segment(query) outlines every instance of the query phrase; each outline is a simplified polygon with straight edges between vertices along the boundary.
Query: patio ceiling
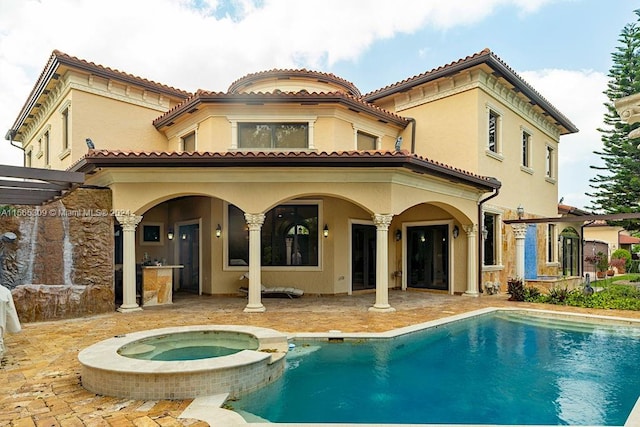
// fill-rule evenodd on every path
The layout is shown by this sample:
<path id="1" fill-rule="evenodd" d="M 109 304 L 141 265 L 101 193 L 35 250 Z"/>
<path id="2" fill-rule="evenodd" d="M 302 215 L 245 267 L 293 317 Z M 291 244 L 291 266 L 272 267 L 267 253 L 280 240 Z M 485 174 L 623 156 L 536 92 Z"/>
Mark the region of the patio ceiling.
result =
<path id="1" fill-rule="evenodd" d="M 40 205 L 54 200 L 63 196 L 74 188 L 84 183 L 84 173 L 52 170 L 4 165 L 0 165 L 0 204 L 5 205 Z"/>

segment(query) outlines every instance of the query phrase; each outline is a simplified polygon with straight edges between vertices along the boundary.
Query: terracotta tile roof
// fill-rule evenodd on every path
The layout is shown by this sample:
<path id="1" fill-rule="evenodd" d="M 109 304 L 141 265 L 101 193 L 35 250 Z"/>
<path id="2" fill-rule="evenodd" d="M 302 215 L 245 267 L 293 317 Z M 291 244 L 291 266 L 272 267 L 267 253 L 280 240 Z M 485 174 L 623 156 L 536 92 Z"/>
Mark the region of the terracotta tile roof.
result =
<path id="1" fill-rule="evenodd" d="M 228 93 L 237 93 L 246 86 L 254 82 L 270 78 L 282 79 L 293 78 L 300 78 L 315 79 L 319 81 L 325 81 L 336 84 L 345 88 L 346 92 L 356 97 L 361 97 L 360 91 L 353 83 L 346 80 L 331 73 L 322 72 L 304 69 L 272 69 L 248 74 L 233 82 L 228 89 Z"/>
<path id="2" fill-rule="evenodd" d="M 529 84 L 525 81 L 510 67 L 489 49 L 485 47 L 482 51 L 450 63 L 371 92 L 364 95 L 362 99 L 372 102 L 393 94 L 406 91 L 412 88 L 436 79 L 452 75 L 458 72 L 481 64 L 485 64 L 493 69 L 499 76 L 507 81 L 530 99 L 532 103 L 537 104 L 560 124 L 566 129 L 567 133 L 573 133 L 578 131 L 577 127 Z"/>
<path id="3" fill-rule="evenodd" d="M 307 151 L 279 151 L 275 152 L 255 151 L 206 152 L 134 151 L 102 150 L 89 150 L 89 152 L 74 164 L 69 170 L 90 173 L 97 167 L 236 167 L 246 166 L 269 167 L 403 167 L 421 173 L 436 176 L 490 190 L 499 188 L 501 184 L 497 179 L 479 175 L 416 155 L 404 150 L 400 151 L 382 151 L 384 150 L 319 152 Z"/>
<path id="4" fill-rule="evenodd" d="M 640 238 L 623 234 L 619 234 L 619 244 L 629 245 L 632 244 L 639 244 L 640 242 Z"/>
<path id="5" fill-rule="evenodd" d="M 55 77 L 60 66 L 65 66 L 78 69 L 110 79 L 115 79 L 152 90 L 174 98 L 183 99 L 189 97 L 191 93 L 136 76 L 86 61 L 64 53 L 58 50 L 54 50 L 31 91 L 12 127 L 6 134 L 6 139 L 13 139 L 16 135 L 38 101 L 39 97 L 43 94 L 47 85 L 51 79 Z"/>
<path id="6" fill-rule="evenodd" d="M 388 122 L 404 127 L 408 125 L 409 120 L 401 116 L 381 108 L 360 98 L 344 92 L 325 92 L 321 93 L 302 91 L 297 92 L 255 93 L 233 93 L 209 92 L 199 89 L 195 94 L 159 117 L 152 122 L 157 129 L 170 124 L 180 115 L 197 109 L 199 105 L 207 103 L 222 103 L 226 104 L 235 103 L 249 104 L 278 103 L 286 103 L 308 105 L 324 103 L 336 103 L 343 104 L 348 108 L 358 112 L 371 114 L 381 121 Z"/>
<path id="7" fill-rule="evenodd" d="M 79 68 L 84 68 L 95 73 L 100 72 L 104 74 L 108 77 L 130 82 L 137 85 L 154 89 L 159 92 L 168 94 L 177 97 L 185 98 L 191 95 L 191 92 L 186 91 L 137 76 L 124 72 L 87 61 L 64 53 L 58 50 L 53 50 L 52 59 L 55 57 L 59 63 Z"/>

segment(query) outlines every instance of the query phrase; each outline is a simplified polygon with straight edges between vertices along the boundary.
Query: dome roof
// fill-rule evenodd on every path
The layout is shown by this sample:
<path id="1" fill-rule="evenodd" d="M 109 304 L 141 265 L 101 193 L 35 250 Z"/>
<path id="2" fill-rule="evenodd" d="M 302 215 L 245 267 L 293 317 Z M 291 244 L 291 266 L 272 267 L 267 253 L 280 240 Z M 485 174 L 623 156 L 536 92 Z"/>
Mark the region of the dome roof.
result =
<path id="1" fill-rule="evenodd" d="M 230 85 L 228 91 L 230 93 L 271 92 L 281 91 L 282 92 L 297 92 L 302 91 L 323 93 L 321 92 L 343 92 L 358 98 L 361 97 L 361 93 L 354 84 L 333 74 L 302 69 L 272 69 L 274 70 L 265 71 L 249 74 L 237 80 Z"/>

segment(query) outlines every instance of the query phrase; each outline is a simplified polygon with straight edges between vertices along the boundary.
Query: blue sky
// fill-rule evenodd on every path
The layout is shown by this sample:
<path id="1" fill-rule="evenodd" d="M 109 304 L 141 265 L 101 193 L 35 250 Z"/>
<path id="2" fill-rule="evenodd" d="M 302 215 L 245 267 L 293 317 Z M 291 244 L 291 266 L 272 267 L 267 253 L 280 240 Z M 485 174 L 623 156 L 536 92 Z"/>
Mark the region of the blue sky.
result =
<path id="1" fill-rule="evenodd" d="M 53 49 L 93 62 L 186 90 L 203 89 L 225 91 L 231 82 L 248 73 L 275 68 L 306 68 L 333 73 L 354 83 L 365 93 L 470 55 L 488 47 L 575 123 L 581 132 L 562 138 L 559 154 L 559 195 L 568 204 L 578 207 L 588 206 L 588 179 L 594 175 L 589 166 L 602 163 L 592 152 L 602 146 L 597 128 L 602 126 L 607 75 L 620 32 L 625 25 L 637 19 L 633 12 L 640 4 L 625 0 L 386 0 L 235 0 L 229 1 L 201 0 L 1 0 L 0 6 L 0 132 L 3 137 L 13 123 Z M 0 164 L 22 164 L 21 152 L 0 139 Z"/>

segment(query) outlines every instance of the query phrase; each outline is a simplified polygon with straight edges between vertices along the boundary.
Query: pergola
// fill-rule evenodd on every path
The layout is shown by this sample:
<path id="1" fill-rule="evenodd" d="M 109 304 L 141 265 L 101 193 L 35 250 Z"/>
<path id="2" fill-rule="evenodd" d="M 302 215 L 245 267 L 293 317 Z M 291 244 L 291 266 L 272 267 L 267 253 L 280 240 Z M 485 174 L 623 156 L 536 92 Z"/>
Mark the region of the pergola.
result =
<path id="1" fill-rule="evenodd" d="M 541 218 L 524 218 L 509 220 L 504 220 L 503 223 L 511 225 L 514 231 L 516 242 L 516 277 L 524 278 L 524 272 L 525 259 L 524 248 L 524 241 L 528 224 L 553 223 L 581 223 L 581 228 L 596 221 L 602 220 L 606 221 L 611 220 L 640 219 L 640 212 L 636 213 L 599 214 L 588 214 L 584 215 L 578 214 L 574 216 L 553 217 Z M 580 240 L 579 254 L 581 261 L 583 256 L 583 233 L 581 229 Z M 584 270 L 583 261 L 580 264 L 580 275 Z"/>
<path id="2" fill-rule="evenodd" d="M 41 205 L 56 200 L 75 188 L 84 183 L 84 173 L 4 165 L 0 165 L 0 205 Z"/>

